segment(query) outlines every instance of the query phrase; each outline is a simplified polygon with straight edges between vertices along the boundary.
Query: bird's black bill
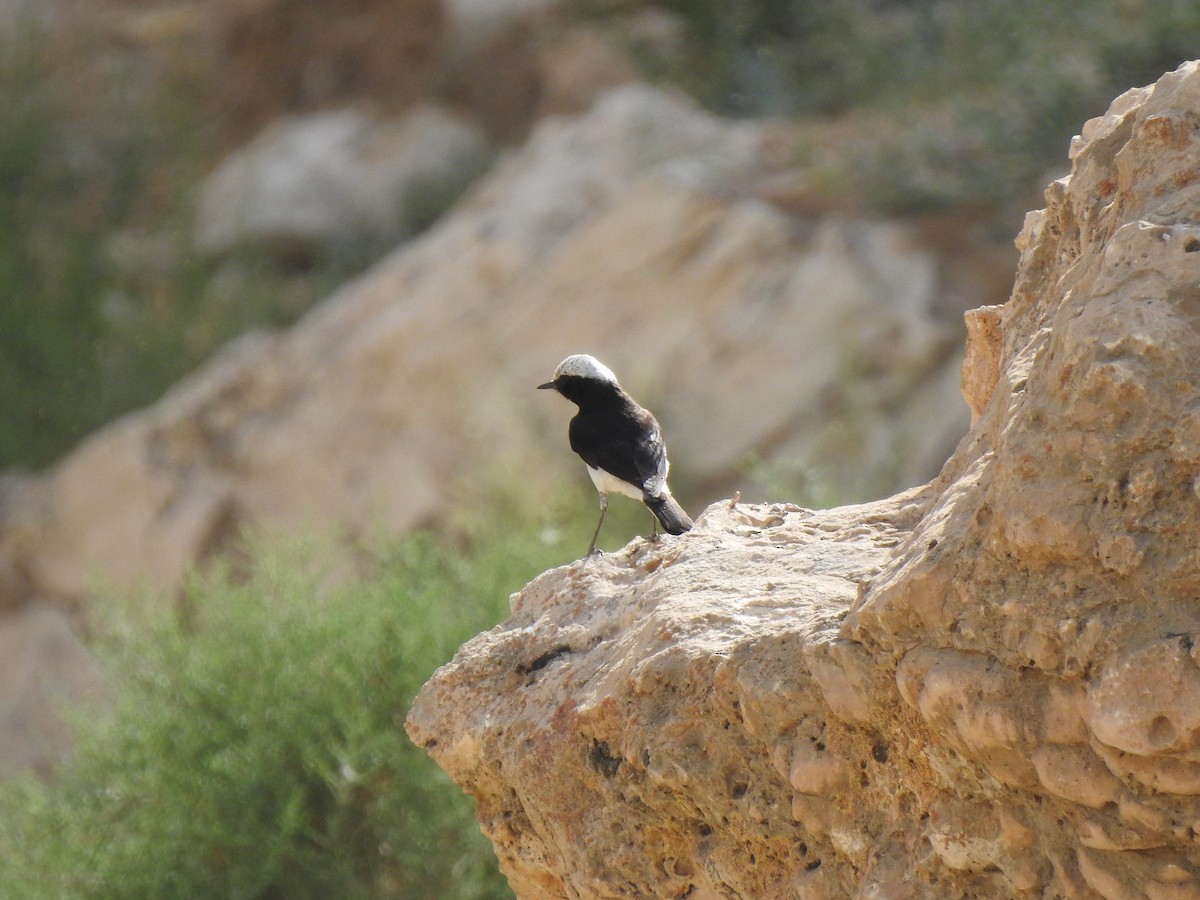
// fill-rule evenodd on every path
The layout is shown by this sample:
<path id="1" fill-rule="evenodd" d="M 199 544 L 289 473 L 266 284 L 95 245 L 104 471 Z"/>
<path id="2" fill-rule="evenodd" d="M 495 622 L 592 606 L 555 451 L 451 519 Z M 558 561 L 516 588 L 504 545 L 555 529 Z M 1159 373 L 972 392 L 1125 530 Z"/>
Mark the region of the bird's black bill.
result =
<path id="1" fill-rule="evenodd" d="M 547 389 L 556 389 L 556 385 L 554 381 L 546 383 L 537 386 L 538 390 Z"/>

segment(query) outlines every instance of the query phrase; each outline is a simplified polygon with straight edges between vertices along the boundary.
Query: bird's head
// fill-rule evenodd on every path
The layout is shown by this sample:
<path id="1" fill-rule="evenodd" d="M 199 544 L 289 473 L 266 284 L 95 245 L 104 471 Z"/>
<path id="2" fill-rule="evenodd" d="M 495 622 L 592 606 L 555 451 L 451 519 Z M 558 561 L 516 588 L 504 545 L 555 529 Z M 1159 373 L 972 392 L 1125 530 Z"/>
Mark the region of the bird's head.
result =
<path id="1" fill-rule="evenodd" d="M 595 358 L 586 354 L 574 354 L 564 359 L 558 366 L 551 381 L 538 386 L 538 389 L 551 389 L 562 392 L 563 387 L 573 382 L 577 384 L 579 379 L 598 384 L 607 384 L 619 388 L 616 377 L 610 369 Z"/>

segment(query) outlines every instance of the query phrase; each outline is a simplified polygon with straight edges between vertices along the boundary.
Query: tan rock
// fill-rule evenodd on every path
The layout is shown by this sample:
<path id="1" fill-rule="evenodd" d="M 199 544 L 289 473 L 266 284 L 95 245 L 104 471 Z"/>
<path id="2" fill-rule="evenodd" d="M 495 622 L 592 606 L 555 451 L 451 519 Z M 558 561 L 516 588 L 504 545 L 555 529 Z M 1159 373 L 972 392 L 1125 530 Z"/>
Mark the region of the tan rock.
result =
<path id="1" fill-rule="evenodd" d="M 1021 682 L 1029 679 L 986 656 L 955 651 L 918 648 L 905 657 L 898 670 L 897 681 L 911 682 L 911 660 L 925 656 L 920 663 L 919 690 L 908 686 L 905 696 L 915 694 L 915 704 L 922 717 L 963 755 L 981 764 L 996 777 L 1010 785 L 1031 787 L 1037 782 L 1034 769 L 1025 749 L 1031 740 L 1030 729 L 1036 727 L 1037 689 Z"/>
<path id="2" fill-rule="evenodd" d="M 1001 325 L 1002 307 L 988 306 L 967 311 L 964 316 L 967 330 L 967 336 L 961 376 L 962 393 L 971 411 L 973 426 L 990 400 L 992 392 L 1000 377 L 1000 366 L 1002 330 Z"/>
<path id="3" fill-rule="evenodd" d="M 1123 792 L 1122 782 L 1107 768 L 1102 760 L 1086 746 L 1049 744 L 1037 748 L 1033 751 L 1031 759 L 1041 783 L 1052 794 L 1075 803 L 1099 809 L 1109 803 L 1116 802 Z"/>
<path id="4" fill-rule="evenodd" d="M 385 119 L 348 108 L 283 119 L 276 122 L 222 162 L 201 185 L 194 233 L 197 247 L 205 253 L 223 253 L 249 245 L 276 248 L 293 256 L 312 255 L 323 249 L 345 249 L 364 242 L 406 239 L 432 215 L 431 204 L 454 200 L 484 168 L 491 152 L 480 129 L 438 107 L 424 106 L 407 111 L 402 118 Z"/>
<path id="5" fill-rule="evenodd" d="M 64 614 L 39 604 L 28 604 L 19 610 L 0 615 L 0 776 L 8 776 L 26 769 L 42 770 L 49 762 L 66 753 L 71 744 L 70 727 L 61 712 L 66 706 L 100 702 L 103 688 L 101 671 L 91 654 L 83 647 Z"/>
<path id="6" fill-rule="evenodd" d="M 934 852 L 948 868 L 963 871 L 982 871 L 996 867 L 1004 856 L 1005 843 L 997 815 L 978 806 L 942 796 L 933 808 L 931 818 L 933 824 L 929 836 Z"/>
<path id="7" fill-rule="evenodd" d="M 547 572 L 514 598 L 512 619 L 470 642 L 421 690 L 408 719 L 408 733 L 478 800 L 478 814 L 519 897 L 597 896 L 898 896 L 1186 897 L 1198 893 L 1195 688 L 1200 609 L 1199 425 L 1200 391 L 1200 235 L 1192 221 L 1200 202 L 1200 62 L 1120 98 L 1072 144 L 1073 174 L 1048 188 L 1046 209 L 1030 215 L 1019 239 L 1022 264 L 1008 305 L 977 317 L 965 380 L 977 421 L 939 476 L 927 486 L 876 503 L 814 512 L 783 506 L 712 505 L 691 533 Z"/>
<path id="8" fill-rule="evenodd" d="M 840 800 L 864 778 L 896 778 L 880 761 L 860 771 L 864 737 L 832 718 L 802 659 L 806 645 L 828 639 L 861 580 L 875 570 L 920 496 L 817 514 L 793 507 L 709 507 L 687 540 L 637 541 L 620 553 L 596 557 L 547 573 L 514 599 L 514 616 L 505 626 L 475 638 L 423 693 L 408 723 L 410 734 L 474 792 L 484 827 L 498 844 L 502 865 L 521 897 L 567 896 L 545 886 L 552 874 L 569 882 L 577 893 L 602 894 L 611 870 L 638 896 L 668 896 L 680 883 L 670 860 L 687 859 L 692 873 L 682 883 L 718 893 L 732 889 L 746 896 L 790 896 L 793 881 L 840 853 L 867 853 L 862 820 L 842 810 Z M 522 814 L 512 783 L 557 785 L 552 797 L 539 791 L 538 811 L 515 833 L 506 826 Z M 645 814 L 628 817 L 628 831 L 597 811 L 623 809 L 630 802 Z M 636 835 L 654 820 L 665 837 L 650 847 Z M 771 571 L 771 592 L 738 589 Z M 767 748 L 784 744 L 782 775 Z M 513 718 L 508 704 L 514 699 L 530 715 Z M 480 692 L 464 705 L 463 691 Z"/>
<path id="9" fill-rule="evenodd" d="M 582 476 L 563 439 L 570 409 L 535 396 L 532 389 L 567 352 L 590 351 L 604 358 L 663 420 L 676 468 L 691 484 L 676 489 L 692 509 L 734 484 L 757 491 L 749 460 L 764 484 L 773 466 L 820 454 L 848 486 L 884 480 L 895 489 L 934 473 L 967 424 L 965 410 L 942 399 L 958 363 L 935 309 L 943 306 L 935 259 L 905 225 L 828 217 L 802 220 L 759 199 L 759 186 L 791 166 L 777 126 L 715 119 L 684 100 L 638 84 L 607 93 L 586 116 L 545 120 L 522 150 L 502 160 L 453 212 L 281 334 L 242 337 L 156 403 L 96 434 L 22 496 L 41 498 L 0 518 L 0 548 L 18 544 L 5 538 L 7 520 L 40 537 L 13 551 L 11 569 L 25 572 L 34 594 L 81 599 L 95 583 L 172 585 L 241 528 L 407 528 L 467 513 L 462 500 L 518 480 L 536 501 L 564 473 Z M 871 439 L 829 445 L 842 420 L 837 396 L 859 409 Z M 901 444 L 925 448 L 908 463 L 897 464 L 892 448 Z M 847 378 L 852 359 L 871 358 L 869 370 Z"/>
<path id="10" fill-rule="evenodd" d="M 1200 795 L 1200 763 L 1192 762 L 1174 755 L 1160 755 L 1144 756 L 1126 753 L 1106 746 L 1096 741 L 1096 752 L 1104 759 L 1110 770 L 1120 776 L 1140 783 L 1154 790 L 1170 794 L 1193 796 Z"/>
<path id="11" fill-rule="evenodd" d="M 1200 671 L 1191 655 L 1193 640 L 1191 634 L 1182 634 L 1143 644 L 1112 659 L 1088 687 L 1085 708 L 1085 722 L 1098 740 L 1111 747 L 1127 753 L 1144 756 L 1162 753 L 1186 754 L 1200 763 Z"/>
<path id="12" fill-rule="evenodd" d="M 817 748 L 818 742 L 801 738 L 796 743 L 789 774 L 789 783 L 794 790 L 803 794 L 823 796 L 839 793 L 850 785 L 853 772 L 849 762 L 842 757 Z"/>

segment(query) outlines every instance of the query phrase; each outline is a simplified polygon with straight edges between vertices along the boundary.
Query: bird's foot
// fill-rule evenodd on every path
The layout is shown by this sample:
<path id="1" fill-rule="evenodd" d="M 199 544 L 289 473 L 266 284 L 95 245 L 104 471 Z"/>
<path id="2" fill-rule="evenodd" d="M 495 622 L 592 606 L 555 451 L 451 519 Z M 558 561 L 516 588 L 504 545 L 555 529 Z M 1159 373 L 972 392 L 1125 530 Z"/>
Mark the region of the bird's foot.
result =
<path id="1" fill-rule="evenodd" d="M 585 557 L 590 558 L 596 556 L 603 556 L 603 551 L 599 549 L 593 544 L 589 548 Z"/>

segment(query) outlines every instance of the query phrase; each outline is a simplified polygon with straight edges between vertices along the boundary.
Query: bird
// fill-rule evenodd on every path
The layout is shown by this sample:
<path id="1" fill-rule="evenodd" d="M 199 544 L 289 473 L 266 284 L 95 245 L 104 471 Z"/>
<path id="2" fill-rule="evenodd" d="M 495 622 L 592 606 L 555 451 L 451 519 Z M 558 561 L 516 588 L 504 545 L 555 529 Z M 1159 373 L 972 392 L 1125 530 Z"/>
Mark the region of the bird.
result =
<path id="1" fill-rule="evenodd" d="M 643 502 L 653 515 L 652 539 L 656 539 L 659 523 L 668 534 L 679 535 L 691 529 L 694 522 L 671 494 L 667 484 L 669 464 L 660 427 L 654 416 L 638 404 L 621 387 L 612 371 L 597 359 L 587 354 L 574 354 L 565 358 L 556 369 L 552 380 L 538 386 L 538 390 L 553 390 L 577 405 L 578 411 L 569 424 L 569 445 L 583 460 L 599 494 L 600 516 L 587 553 L 589 557 L 596 553 L 596 543 L 608 506 L 608 494 L 614 492 Z"/>

